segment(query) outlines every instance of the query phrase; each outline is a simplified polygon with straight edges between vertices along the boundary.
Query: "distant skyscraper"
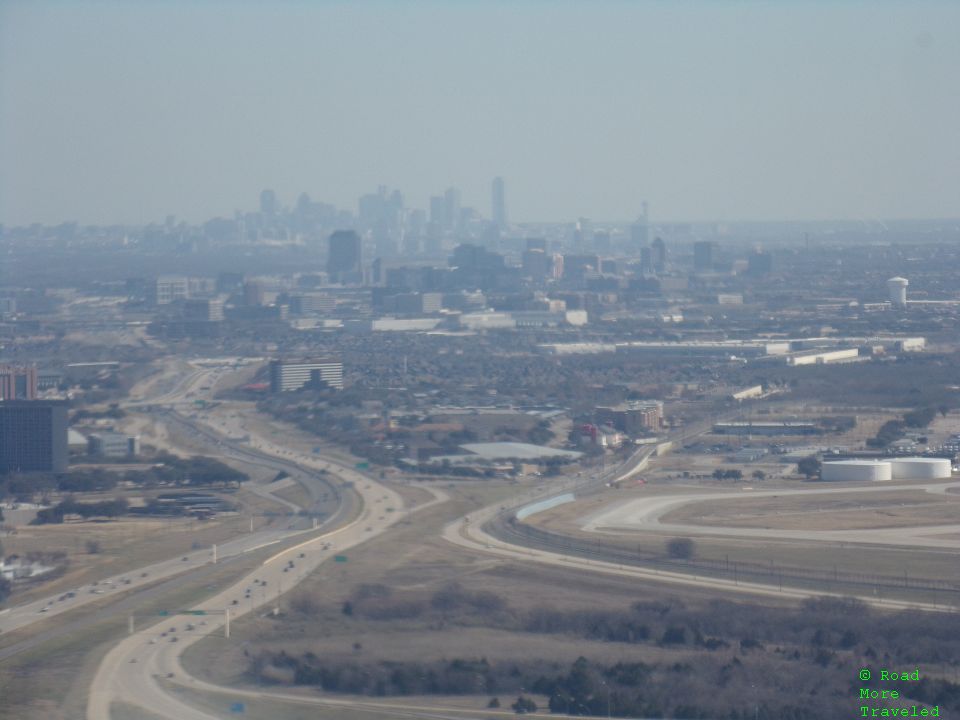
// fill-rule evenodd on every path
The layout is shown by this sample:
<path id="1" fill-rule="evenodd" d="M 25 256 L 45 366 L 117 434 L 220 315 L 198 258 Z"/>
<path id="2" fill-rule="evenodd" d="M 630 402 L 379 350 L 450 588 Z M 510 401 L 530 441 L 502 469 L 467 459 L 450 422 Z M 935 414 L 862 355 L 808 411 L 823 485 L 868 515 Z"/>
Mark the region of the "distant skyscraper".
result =
<path id="1" fill-rule="evenodd" d="M 769 252 L 758 250 L 748 255 L 748 264 L 747 273 L 756 276 L 763 275 L 771 272 L 773 268 L 773 263 L 772 256 Z"/>
<path id="2" fill-rule="evenodd" d="M 336 282 L 359 282 L 361 278 L 361 241 L 359 235 L 353 231 L 336 231 L 329 237 L 329 249 L 327 271 L 331 279 Z"/>
<path id="3" fill-rule="evenodd" d="M 446 228 L 447 224 L 446 205 L 444 197 L 440 196 L 432 196 L 429 203 L 430 215 L 430 222 L 441 228 Z"/>
<path id="4" fill-rule="evenodd" d="M 609 253 L 611 249 L 611 236 L 609 232 L 603 231 L 595 231 L 593 234 L 593 249 L 598 252 L 605 253 Z"/>
<path id="5" fill-rule="evenodd" d="M 455 230 L 460 219 L 461 197 L 459 189 L 451 187 L 445 193 L 444 198 L 446 219 L 446 229 L 451 230 Z"/>
<path id="6" fill-rule="evenodd" d="M 252 280 L 247 280 L 243 285 L 244 304 L 249 307 L 258 307 L 264 305 L 264 291 L 262 286 L 259 282 Z"/>
<path id="7" fill-rule="evenodd" d="M 709 241 L 699 241 L 694 244 L 694 271 L 701 272 L 709 271 L 713 269 L 713 243 Z"/>
<path id="8" fill-rule="evenodd" d="M 524 275 L 536 281 L 542 281 L 551 276 L 553 263 L 551 256 L 541 249 L 526 249 L 522 255 L 522 268 Z"/>
<path id="9" fill-rule="evenodd" d="M 573 228 L 571 244 L 573 248 L 579 251 L 587 248 L 587 243 L 592 240 L 593 232 L 593 225 L 590 218 L 580 217 Z"/>
<path id="10" fill-rule="evenodd" d="M 636 254 L 640 252 L 642 248 L 647 247 L 648 241 L 648 225 L 645 218 L 641 218 L 630 226 L 630 234 L 629 249 L 631 253 Z"/>
<path id="11" fill-rule="evenodd" d="M 506 210 L 504 180 L 500 177 L 493 179 L 492 188 L 492 214 L 491 219 L 501 230 L 507 226 L 507 214 Z"/>
<path id="12" fill-rule="evenodd" d="M 67 403 L 63 401 L 21 400 L 0 401 L 0 472 L 65 472 L 67 468 Z"/>
<path id="13" fill-rule="evenodd" d="M 35 366 L 22 366 L 0 365 L 0 400 L 31 400 L 36 399 L 38 387 L 38 374 Z"/>
<path id="14" fill-rule="evenodd" d="M 275 192 L 269 189 L 264 189 L 260 195 L 260 212 L 266 215 L 271 216 L 277 213 L 277 202 Z"/>
<path id="15" fill-rule="evenodd" d="M 661 237 L 656 237 L 652 244 L 652 262 L 654 271 L 658 273 L 664 272 L 667 260 L 667 252 L 665 243 Z"/>
<path id="16" fill-rule="evenodd" d="M 565 280 L 570 280 L 576 282 L 582 282 L 589 276 L 595 276 L 600 270 L 600 260 L 599 256 L 592 254 L 576 255 L 568 254 L 563 256 L 563 276 Z"/>
<path id="17" fill-rule="evenodd" d="M 653 274 L 652 251 L 650 247 L 640 247 L 640 273 L 645 276 Z"/>

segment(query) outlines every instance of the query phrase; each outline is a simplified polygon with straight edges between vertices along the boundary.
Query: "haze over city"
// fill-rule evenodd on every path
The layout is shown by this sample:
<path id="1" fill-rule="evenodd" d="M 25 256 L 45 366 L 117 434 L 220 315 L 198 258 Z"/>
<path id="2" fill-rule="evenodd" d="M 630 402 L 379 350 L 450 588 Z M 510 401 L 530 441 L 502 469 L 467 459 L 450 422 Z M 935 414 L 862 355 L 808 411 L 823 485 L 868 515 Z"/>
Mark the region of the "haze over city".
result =
<path id="1" fill-rule="evenodd" d="M 960 4 L 949 2 L 581 3 L 513 2 L 38 3 L 7 0 L 0 6 L 0 221 L 8 225 L 73 221 L 89 224 L 152 222 L 173 215 L 193 223 L 248 207 L 262 187 L 272 187 L 287 205 L 301 192 L 351 210 L 357 196 L 382 183 L 402 189 L 412 206 L 423 207 L 436 188 L 459 185 L 466 205 L 486 206 L 489 178 L 508 178 L 515 221 L 564 221 L 581 216 L 607 220 L 633 219 L 646 199 L 661 220 L 767 220 L 939 218 L 960 216 L 960 139 L 955 131 L 960 95 L 955 90 L 960 47 L 956 33 Z"/>
<path id="2" fill-rule="evenodd" d="M 499 720 L 511 716 L 669 720 L 840 720 L 844 718 L 960 717 L 960 2 L 920 1 L 305 1 L 0 1 L 0 720 Z"/>

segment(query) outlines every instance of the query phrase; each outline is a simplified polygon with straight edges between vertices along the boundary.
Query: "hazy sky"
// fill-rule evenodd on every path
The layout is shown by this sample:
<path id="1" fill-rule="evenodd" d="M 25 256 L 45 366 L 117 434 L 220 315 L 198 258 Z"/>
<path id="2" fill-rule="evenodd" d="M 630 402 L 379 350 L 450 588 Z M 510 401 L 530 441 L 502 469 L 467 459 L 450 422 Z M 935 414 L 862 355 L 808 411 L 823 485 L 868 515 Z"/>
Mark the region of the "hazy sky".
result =
<path id="1" fill-rule="evenodd" d="M 490 179 L 503 175 L 511 220 L 628 219 L 648 200 L 654 219 L 808 219 L 960 216 L 960 2 L 813 2 L 595 2 L 464 2 L 146 2 L 0 2 L 0 223 L 146 222 L 174 214 L 191 222 L 256 207 L 260 189 L 271 186 L 286 205 L 302 192 L 354 210 L 357 196 L 382 184 L 402 189 L 409 205 L 420 207 L 450 184 L 462 188 L 464 202 L 490 215 Z"/>

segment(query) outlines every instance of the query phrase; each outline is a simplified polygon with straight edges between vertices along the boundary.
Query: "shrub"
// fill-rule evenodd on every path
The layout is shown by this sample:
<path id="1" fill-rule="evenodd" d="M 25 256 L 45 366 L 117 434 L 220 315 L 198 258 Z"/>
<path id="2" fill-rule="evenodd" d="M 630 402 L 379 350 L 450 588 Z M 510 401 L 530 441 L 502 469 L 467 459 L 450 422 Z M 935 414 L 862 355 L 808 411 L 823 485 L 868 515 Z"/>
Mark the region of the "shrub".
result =
<path id="1" fill-rule="evenodd" d="M 667 554 L 672 558 L 679 559 L 690 559 L 694 556 L 695 550 L 695 544 L 690 538 L 673 538 L 666 543 Z"/>
<path id="2" fill-rule="evenodd" d="M 535 702 L 531 699 L 523 696 L 519 696 L 516 701 L 510 706 L 516 714 L 522 714 L 533 713 L 537 711 L 538 707 Z"/>

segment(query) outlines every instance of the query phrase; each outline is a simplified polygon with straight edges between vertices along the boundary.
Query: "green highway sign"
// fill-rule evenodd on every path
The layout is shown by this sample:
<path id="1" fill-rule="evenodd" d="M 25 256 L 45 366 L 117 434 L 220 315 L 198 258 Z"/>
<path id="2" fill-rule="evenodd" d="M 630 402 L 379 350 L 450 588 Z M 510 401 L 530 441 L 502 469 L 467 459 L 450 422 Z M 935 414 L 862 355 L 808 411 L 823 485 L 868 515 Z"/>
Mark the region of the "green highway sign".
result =
<path id="1" fill-rule="evenodd" d="M 355 465 L 355 469 L 362 470 L 370 469 L 369 468 L 369 463 L 367 462 L 360 462 Z"/>
<path id="2" fill-rule="evenodd" d="M 348 557 L 344 555 L 336 555 L 334 558 L 335 562 L 340 563 L 344 563 L 348 561 Z"/>

